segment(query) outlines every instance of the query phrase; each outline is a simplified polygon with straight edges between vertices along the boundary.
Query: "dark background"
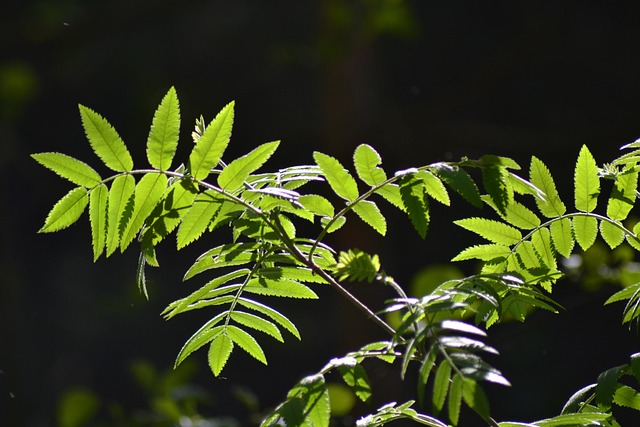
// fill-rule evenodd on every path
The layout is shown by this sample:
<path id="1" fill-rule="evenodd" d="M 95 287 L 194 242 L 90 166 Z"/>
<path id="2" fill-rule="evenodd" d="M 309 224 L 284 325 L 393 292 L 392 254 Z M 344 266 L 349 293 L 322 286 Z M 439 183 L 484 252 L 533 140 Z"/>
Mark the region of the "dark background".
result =
<path id="1" fill-rule="evenodd" d="M 136 250 L 92 263 L 87 217 L 70 229 L 53 235 L 36 234 L 51 206 L 71 187 L 28 157 L 35 152 L 60 151 L 100 167 L 84 137 L 77 108 L 79 102 L 105 115 L 120 133 L 140 165 L 144 160 L 144 146 L 154 109 L 172 84 L 177 88 L 182 108 L 182 159 L 186 158 L 194 119 L 203 113 L 208 122 L 229 100 L 236 100 L 236 120 L 228 158 L 239 155 L 264 142 L 280 138 L 283 142 L 270 167 L 310 162 L 313 149 L 328 153 L 348 164 L 354 148 L 365 141 L 379 150 L 389 171 L 441 160 L 492 153 L 512 157 L 526 168 L 533 153 L 549 165 L 562 191 L 571 189 L 572 165 L 582 144 L 588 145 L 600 164 L 618 155 L 618 148 L 640 136 L 640 30 L 638 9 L 604 1 L 404 1 L 400 0 L 318 1 L 147 1 L 9 0 L 0 5 L 0 167 L 2 174 L 0 285 L 0 425 L 53 426 L 67 390 L 81 386 L 100 401 L 93 424 L 109 425 L 115 410 L 130 414 L 150 405 L 131 374 L 131 362 L 143 359 L 161 371 L 169 370 L 183 341 L 206 320 L 206 312 L 166 322 L 158 315 L 166 304 L 192 290 L 197 283 L 180 283 L 182 273 L 206 246 L 193 247 L 176 257 L 169 240 L 159 252 L 162 268 L 151 272 L 151 300 L 147 302 L 134 285 Z M 579 284 L 565 283 L 556 297 L 570 310 L 558 316 L 535 314 L 527 328 L 512 323 L 492 330 L 489 339 L 503 354 L 494 362 L 515 385 L 507 391 L 489 387 L 496 419 L 529 421 L 557 414 L 572 392 L 594 381 L 600 371 L 627 361 L 639 337 L 620 325 L 620 305 L 601 310 L 602 301 L 616 289 L 607 285 L 587 293 Z M 289 337 L 286 348 L 264 341 L 271 366 L 262 368 L 239 352 L 225 371 L 226 379 L 215 379 L 207 371 L 205 353 L 193 355 L 200 368 L 192 379 L 212 398 L 200 410 L 207 417 L 230 415 L 249 425 L 247 411 L 237 400 L 237 390 L 248 390 L 259 398 L 259 411 L 278 403 L 297 379 L 321 367 L 325 362 L 383 334 L 325 288 L 320 302 L 301 302 L 286 310 L 304 334 L 302 344 Z M 332 242 L 340 248 L 357 247 L 380 254 L 386 271 L 407 285 L 422 267 L 447 261 L 468 242 L 469 236 L 449 224 L 467 213 L 458 199 L 451 210 L 435 209 L 431 231 L 424 242 L 415 237 L 408 222 L 393 213 L 389 235 L 384 243 L 354 221 L 352 235 L 338 234 Z M 381 367 L 373 376 L 381 388 L 379 401 L 409 399 L 414 385 L 400 386 L 397 373 Z M 376 307 L 388 295 L 377 289 L 370 300 Z M 358 286 L 353 291 L 368 297 Z"/>

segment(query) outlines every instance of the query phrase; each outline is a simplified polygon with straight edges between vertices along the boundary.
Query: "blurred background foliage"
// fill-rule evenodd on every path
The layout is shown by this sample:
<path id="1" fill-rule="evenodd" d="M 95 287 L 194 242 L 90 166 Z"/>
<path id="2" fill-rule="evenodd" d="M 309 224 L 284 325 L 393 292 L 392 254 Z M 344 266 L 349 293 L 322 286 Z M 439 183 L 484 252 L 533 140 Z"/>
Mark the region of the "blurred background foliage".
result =
<path id="1" fill-rule="evenodd" d="M 303 341 L 267 348 L 270 367 L 259 366 L 247 359 L 232 360 L 224 380 L 214 379 L 207 371 L 204 355 L 196 355 L 186 371 L 171 372 L 173 358 L 189 332 L 205 321 L 204 312 L 166 323 L 157 315 L 167 303 L 198 285 L 179 282 L 185 269 L 204 247 L 190 248 L 178 256 L 169 243 L 159 250 L 161 272 L 151 271 L 151 301 L 145 301 L 135 288 L 135 251 L 92 264 L 87 220 L 58 235 L 35 235 L 51 205 L 69 188 L 27 157 L 32 152 L 61 151 L 90 162 L 93 155 L 81 132 L 77 102 L 94 108 L 114 124 L 139 161 L 144 160 L 144 144 L 155 105 L 172 84 L 179 90 L 183 116 L 183 141 L 188 141 L 194 119 L 202 113 L 209 119 L 230 100 L 237 100 L 237 119 L 228 156 L 243 154 L 259 143 L 282 138 L 282 147 L 270 167 L 311 161 L 311 150 L 325 151 L 347 162 L 355 146 L 365 141 L 380 150 L 389 171 L 440 160 L 491 153 L 513 157 L 526 168 L 533 153 L 550 166 L 562 191 L 571 187 L 572 166 L 580 146 L 586 143 L 601 163 L 615 156 L 619 146 L 640 137 L 640 102 L 638 5 L 591 0 L 552 2 L 518 1 L 320 0 L 316 1 L 198 0 L 112 0 L 6 0 L 0 7 L 0 158 L 4 200 L 1 211 L 0 302 L 0 424 L 16 426 L 147 425 L 252 425 L 261 412 L 278 403 L 294 381 L 335 357 L 379 336 L 376 329 L 327 289 L 320 289 L 321 303 L 301 302 L 288 311 L 303 332 Z M 495 363 L 515 385 L 512 390 L 491 389 L 496 418 L 536 419 L 559 412 L 563 400 L 606 368 L 623 363 L 637 346 L 638 335 L 620 326 L 620 307 L 600 308 L 620 278 L 625 284 L 639 277 L 635 254 L 597 246 L 567 261 L 568 280 L 557 289 L 559 301 L 571 310 L 558 316 L 534 314 L 524 334 L 517 323 L 494 329 L 489 337 L 502 354 Z M 384 242 L 355 222 L 331 242 L 340 248 L 357 247 L 380 255 L 384 269 L 417 295 L 443 278 L 473 272 L 473 266 L 437 267 L 448 261 L 471 236 L 449 224 L 467 213 L 434 206 L 432 229 L 423 243 L 403 219 L 391 219 L 389 236 Z M 356 408 L 356 415 L 390 399 L 400 401 L 413 392 L 413 384 L 400 384 L 397 372 L 375 365 L 370 375 L 379 393 L 371 407 Z M 376 307 L 390 294 L 355 284 L 352 290 Z M 344 396 L 345 406 L 333 409 L 337 415 L 348 412 L 350 399 Z M 598 337 L 598 349 L 584 338 Z M 332 393 L 345 393 L 337 384 Z"/>

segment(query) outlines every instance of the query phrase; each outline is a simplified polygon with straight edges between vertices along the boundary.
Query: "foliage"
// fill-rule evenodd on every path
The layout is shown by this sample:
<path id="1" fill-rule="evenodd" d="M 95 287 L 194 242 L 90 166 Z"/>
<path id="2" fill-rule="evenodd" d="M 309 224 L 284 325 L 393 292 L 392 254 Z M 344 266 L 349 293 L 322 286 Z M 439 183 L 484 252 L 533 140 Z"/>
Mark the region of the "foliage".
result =
<path id="1" fill-rule="evenodd" d="M 278 141 L 263 144 L 232 161 L 222 160 L 230 140 L 234 118 L 234 102 L 228 103 L 208 125 L 200 117 L 192 134 L 194 143 L 186 163 L 175 165 L 181 118 L 177 92 L 171 87 L 155 112 L 147 143 L 148 168 L 137 168 L 123 140 L 105 118 L 88 108 L 80 105 L 82 124 L 93 151 L 113 173 L 105 178 L 84 162 L 60 153 L 33 154 L 35 160 L 75 185 L 51 210 L 39 232 L 54 232 L 72 225 L 88 207 L 94 259 L 127 249 L 135 239 L 140 245 L 138 285 L 146 296 L 145 267 L 159 265 L 154 248 L 175 231 L 178 250 L 221 228 L 230 231 L 225 243 L 206 250 L 187 270 L 184 280 L 207 275 L 209 282 L 168 306 L 162 314 L 168 319 L 193 310 L 209 310 L 211 318 L 189 337 L 176 357 L 176 367 L 199 348 L 207 347 L 209 367 L 218 377 L 236 349 L 241 349 L 261 363 L 268 363 L 261 344 L 265 335 L 282 343 L 288 335 L 302 339 L 296 325 L 272 303 L 274 299 L 317 299 L 316 287 L 331 286 L 389 335 L 387 340 L 373 343 L 330 362 L 319 371 L 304 378 L 290 390 L 282 404 L 265 417 L 261 426 L 329 426 L 331 402 L 325 375 L 335 370 L 361 401 L 369 402 L 373 391 L 366 372 L 367 361 L 373 357 L 399 366 L 403 377 L 417 370 L 416 399 L 420 408 L 431 408 L 428 416 L 414 409 L 415 402 L 390 403 L 358 421 L 358 426 L 378 426 L 403 417 L 428 426 L 458 425 L 463 403 L 491 426 L 617 426 L 613 411 L 615 405 L 640 410 L 640 394 L 621 377 L 640 381 L 639 355 L 632 355 L 629 363 L 606 371 L 593 384 L 575 393 L 557 417 L 526 424 L 494 421 L 482 385 L 486 382 L 509 386 L 509 381 L 484 358 L 498 351 L 484 342 L 488 328 L 508 319 L 524 321 L 533 308 L 555 312 L 561 308 L 552 298 L 554 286 L 563 273 L 558 260 L 591 247 L 599 234 L 611 250 L 625 243 L 640 251 L 639 228 L 626 220 L 636 200 L 640 154 L 640 141 L 623 146 L 626 153 L 600 168 L 586 145 L 580 150 L 574 170 L 573 208 L 568 208 L 560 196 L 549 168 L 538 158 L 532 157 L 527 178 L 518 174 L 521 168 L 513 159 L 492 155 L 452 162 L 440 162 L 386 174 L 378 151 L 366 144 L 358 146 L 353 155 L 354 174 L 337 159 L 321 152 L 313 153 L 313 164 L 288 167 L 272 172 L 258 172 L 278 148 Z M 384 237 L 388 224 L 378 204 L 389 203 L 405 215 L 423 239 L 429 232 L 432 202 L 450 206 L 453 192 L 474 207 L 489 206 L 496 215 L 457 219 L 454 223 L 486 240 L 463 249 L 452 261 L 474 260 L 480 263 L 478 274 L 444 282 L 424 296 L 411 297 L 382 269 L 379 258 L 352 247 L 339 251 L 325 243 L 326 237 L 356 217 Z M 377 314 L 342 285 L 350 281 L 386 284 L 398 295 Z M 634 283 L 611 296 L 605 303 L 626 301 L 622 321 L 631 324 L 640 320 L 640 283 Z M 324 195 L 304 190 L 311 181 L 328 184 Z M 401 320 L 395 329 L 382 319 L 383 313 L 396 313 Z M 315 235 L 301 235 L 298 229 L 315 229 Z"/>

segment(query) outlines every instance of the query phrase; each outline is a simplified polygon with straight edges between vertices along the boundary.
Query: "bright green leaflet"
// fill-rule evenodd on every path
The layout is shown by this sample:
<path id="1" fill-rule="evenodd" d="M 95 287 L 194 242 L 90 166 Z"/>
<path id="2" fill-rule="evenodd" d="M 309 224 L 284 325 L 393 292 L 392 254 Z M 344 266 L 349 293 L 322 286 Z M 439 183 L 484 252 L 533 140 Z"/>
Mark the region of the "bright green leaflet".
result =
<path id="1" fill-rule="evenodd" d="M 36 161 L 54 172 L 64 178 L 79 186 L 89 187 L 90 188 L 100 184 L 101 180 L 100 176 L 95 170 L 85 163 L 72 157 L 59 153 L 41 153 L 31 155 Z"/>
<path id="2" fill-rule="evenodd" d="M 147 142 L 147 157 L 149 162 L 152 167 L 162 171 L 170 169 L 172 161 L 176 151 L 179 137 L 180 123 L 180 111 L 179 102 L 175 88 L 171 87 L 160 103 L 154 115 L 150 131 Z"/>
<path id="3" fill-rule="evenodd" d="M 117 172 L 127 172 L 132 170 L 133 166 L 133 161 L 131 156 L 124 143 L 116 131 L 107 120 L 94 111 L 80 104 L 79 109 L 81 114 L 82 122 L 86 135 L 94 151 L 107 167 Z"/>

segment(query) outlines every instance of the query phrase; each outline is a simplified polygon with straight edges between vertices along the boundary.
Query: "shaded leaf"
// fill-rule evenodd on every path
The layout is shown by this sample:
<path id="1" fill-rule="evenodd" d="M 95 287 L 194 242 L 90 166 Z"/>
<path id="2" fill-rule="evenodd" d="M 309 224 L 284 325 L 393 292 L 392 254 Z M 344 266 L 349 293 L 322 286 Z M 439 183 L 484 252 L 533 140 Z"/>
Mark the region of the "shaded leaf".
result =
<path id="1" fill-rule="evenodd" d="M 424 182 L 412 176 L 403 176 L 400 182 L 400 192 L 403 204 L 408 215 L 414 227 L 422 239 L 425 239 L 430 219 L 429 212 L 429 206 L 424 187 Z"/>
<path id="2" fill-rule="evenodd" d="M 133 212 L 133 204 L 135 188 L 135 178 L 131 175 L 119 175 L 113 182 L 109 191 L 108 210 L 108 222 L 106 249 L 107 247 L 106 255 L 109 256 L 119 247 L 122 233 Z"/>
<path id="3" fill-rule="evenodd" d="M 509 180 L 509 173 L 505 167 L 494 165 L 482 167 L 482 172 L 483 184 L 485 189 L 498 210 L 501 214 L 506 215 L 507 207 L 513 202 L 514 196 L 514 192 Z"/>
<path id="4" fill-rule="evenodd" d="M 120 248 L 123 252 L 133 240 L 142 227 L 145 221 L 161 199 L 166 189 L 168 181 L 166 175 L 159 173 L 149 173 L 144 175 L 136 186 L 133 212 L 129 221 L 123 231 L 120 243 Z"/>
<path id="5" fill-rule="evenodd" d="M 479 191 L 474 181 L 465 170 L 458 167 L 449 165 L 445 163 L 439 163 L 434 165 L 436 174 L 451 188 L 463 197 L 468 202 L 477 207 L 482 207 L 482 202 Z"/>
<path id="6" fill-rule="evenodd" d="M 357 397 L 364 402 L 368 402 L 372 395 L 371 385 L 367 374 L 364 368 L 360 365 L 357 364 L 352 366 L 340 365 L 338 369 L 345 383 L 352 388 Z"/>
<path id="7" fill-rule="evenodd" d="M 454 426 L 458 424 L 461 407 L 463 386 L 463 378 L 457 372 L 453 377 L 451 384 L 449 396 L 448 401 L 448 413 L 449 419 Z"/>

